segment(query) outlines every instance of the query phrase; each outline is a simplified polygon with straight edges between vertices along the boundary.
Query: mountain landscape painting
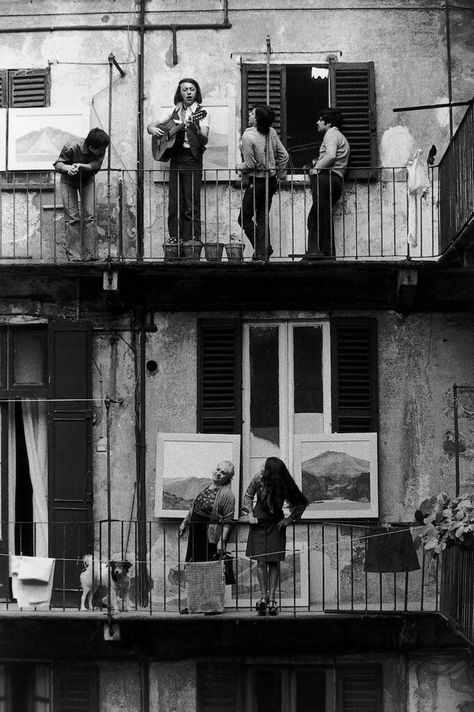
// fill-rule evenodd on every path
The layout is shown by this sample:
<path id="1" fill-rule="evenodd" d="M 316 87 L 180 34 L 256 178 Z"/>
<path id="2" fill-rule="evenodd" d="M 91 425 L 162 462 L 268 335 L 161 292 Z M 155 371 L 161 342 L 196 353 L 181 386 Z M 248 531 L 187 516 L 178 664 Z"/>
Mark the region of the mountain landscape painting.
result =
<path id="1" fill-rule="evenodd" d="M 373 516 L 378 510 L 377 481 L 377 449 L 376 434 L 336 434 L 316 436 L 297 436 L 295 451 L 295 474 L 299 475 L 299 484 L 309 503 L 304 517 L 327 516 L 332 518 L 339 517 Z"/>

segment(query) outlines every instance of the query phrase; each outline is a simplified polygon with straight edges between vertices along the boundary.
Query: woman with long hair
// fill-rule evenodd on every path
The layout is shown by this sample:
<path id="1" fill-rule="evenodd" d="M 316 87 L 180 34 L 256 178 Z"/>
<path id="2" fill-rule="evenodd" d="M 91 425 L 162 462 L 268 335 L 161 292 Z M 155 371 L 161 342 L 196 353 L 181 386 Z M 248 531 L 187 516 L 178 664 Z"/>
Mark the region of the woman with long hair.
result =
<path id="1" fill-rule="evenodd" d="M 308 503 L 306 498 L 295 483 L 283 461 L 276 457 L 270 457 L 266 460 L 263 470 L 253 477 L 244 495 L 243 513 L 248 515 L 250 526 L 246 554 L 249 558 L 257 560 L 257 576 L 261 593 L 261 600 L 255 605 L 258 615 L 276 615 L 278 611 L 276 596 L 276 589 L 279 581 L 280 563 L 285 559 L 286 539 L 286 526 L 300 518 Z M 286 518 L 282 507 L 286 501 L 290 507 L 290 512 Z"/>
<path id="2" fill-rule="evenodd" d="M 172 143 L 160 160 L 170 160 L 168 221 L 169 236 L 180 241 L 201 240 L 201 220 L 200 197 L 202 178 L 202 158 L 208 141 L 209 127 L 209 117 L 202 105 L 202 94 L 198 82 L 192 78 L 184 78 L 179 81 L 174 98 L 174 108 L 170 111 L 164 112 L 158 119 L 147 126 L 148 133 L 160 140 L 179 126 Z"/>
<path id="3" fill-rule="evenodd" d="M 249 126 L 242 136 L 240 147 L 243 161 L 236 166 L 237 172 L 244 177 L 248 177 L 250 182 L 244 193 L 238 221 L 254 249 L 254 259 L 265 260 L 274 252 L 270 242 L 269 225 L 269 213 L 273 196 L 277 189 L 278 181 L 285 178 L 289 156 L 272 125 L 274 118 L 273 110 L 265 104 L 257 104 L 249 113 Z"/>

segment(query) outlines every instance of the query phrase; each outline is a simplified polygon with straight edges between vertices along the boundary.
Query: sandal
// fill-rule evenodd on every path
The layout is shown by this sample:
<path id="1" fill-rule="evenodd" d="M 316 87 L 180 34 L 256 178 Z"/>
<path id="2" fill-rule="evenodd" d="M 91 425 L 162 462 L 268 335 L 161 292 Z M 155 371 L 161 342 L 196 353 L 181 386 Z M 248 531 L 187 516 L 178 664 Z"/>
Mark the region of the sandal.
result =
<path id="1" fill-rule="evenodd" d="M 267 604 L 266 600 L 262 598 L 262 599 L 255 604 L 255 608 L 259 616 L 265 616 L 267 611 L 266 610 Z"/>
<path id="2" fill-rule="evenodd" d="M 278 607 L 276 601 L 273 600 L 268 602 L 267 609 L 268 615 L 272 616 L 276 616 L 278 613 Z"/>

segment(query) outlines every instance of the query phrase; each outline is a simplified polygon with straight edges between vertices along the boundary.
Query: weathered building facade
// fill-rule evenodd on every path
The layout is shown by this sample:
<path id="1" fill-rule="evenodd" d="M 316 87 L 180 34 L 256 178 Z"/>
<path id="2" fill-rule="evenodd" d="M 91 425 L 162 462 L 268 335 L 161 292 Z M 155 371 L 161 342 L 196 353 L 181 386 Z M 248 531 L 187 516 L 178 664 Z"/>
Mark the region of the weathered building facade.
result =
<path id="1" fill-rule="evenodd" d="M 367 535 L 376 523 L 408 524 L 422 499 L 440 492 L 472 491 L 474 434 L 470 430 L 471 397 L 466 389 L 461 432 L 456 432 L 453 384 L 472 385 L 474 283 L 470 250 L 473 204 L 472 8 L 458 0 L 445 4 L 423 0 L 299 2 L 230 0 L 35 0 L 20 2 L 1 0 L 0 311 L 1 516 L 0 707 L 6 710 L 196 711 L 369 712 L 474 710 L 471 595 L 468 590 L 472 553 L 457 567 L 419 552 L 421 570 L 408 573 L 369 573 L 363 568 Z M 331 510 L 306 518 L 289 536 L 292 548 L 303 553 L 290 574 L 291 590 L 277 619 L 255 617 L 252 595 L 231 597 L 220 617 L 179 616 L 185 594 L 178 519 L 156 516 L 160 485 L 156 451 L 158 433 L 240 434 L 239 497 L 266 457 L 278 454 L 296 475 L 301 437 L 376 433 L 375 487 L 371 487 L 376 515 L 331 516 Z M 204 243 L 244 244 L 244 261 L 166 260 L 169 166 L 154 162 L 145 126 L 169 105 L 181 77 L 196 77 L 212 121 L 201 198 Z M 269 226 L 274 253 L 269 262 L 256 261 L 237 221 L 243 189 L 234 169 L 249 107 L 268 98 L 277 115 L 276 125 L 292 159 L 291 169 L 273 202 Z M 111 146 L 96 182 L 97 260 L 68 262 L 58 178 L 43 160 L 50 150 L 49 126 L 70 136 L 98 125 L 110 133 Z M 316 112 L 328 104 L 342 109 L 353 153 L 343 197 L 333 213 L 336 259 L 305 263 L 306 220 L 311 201 L 306 165 L 316 153 Z M 132 561 L 132 610 L 113 613 L 96 598 L 94 612 L 79 611 L 81 556 L 93 552 L 103 561 L 117 555 Z M 56 559 L 52 604 L 21 610 L 11 591 L 12 560 L 25 554 Z M 429 191 L 413 206 L 407 191 L 407 163 L 420 148 L 425 160 L 432 144 L 437 150 L 435 165 L 428 167 Z M 229 548 L 240 562 L 245 524 L 237 525 Z"/>

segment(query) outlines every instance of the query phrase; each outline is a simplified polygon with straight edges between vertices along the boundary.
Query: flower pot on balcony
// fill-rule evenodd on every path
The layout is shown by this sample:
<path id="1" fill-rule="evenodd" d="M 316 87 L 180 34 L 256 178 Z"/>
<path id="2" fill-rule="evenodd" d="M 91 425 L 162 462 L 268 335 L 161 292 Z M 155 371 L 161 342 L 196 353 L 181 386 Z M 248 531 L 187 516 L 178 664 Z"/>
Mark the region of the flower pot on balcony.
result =
<path id="1" fill-rule="evenodd" d="M 243 262 L 243 257 L 244 245 L 241 243 L 235 242 L 237 243 L 229 243 L 225 244 L 225 247 L 228 261 L 237 262 Z"/>
<path id="2" fill-rule="evenodd" d="M 206 260 L 212 262 L 221 261 L 223 252 L 224 244 L 222 243 L 208 243 L 204 245 L 205 256 Z"/>
<path id="3" fill-rule="evenodd" d="M 186 241 L 182 243 L 182 251 L 183 255 L 186 260 L 190 260 L 199 261 L 204 244 L 200 241 L 195 240 L 191 241 Z"/>
<path id="4" fill-rule="evenodd" d="M 180 245 L 168 243 L 164 243 L 163 247 L 164 251 L 164 260 L 167 261 L 175 260 L 179 259 L 180 253 Z"/>

